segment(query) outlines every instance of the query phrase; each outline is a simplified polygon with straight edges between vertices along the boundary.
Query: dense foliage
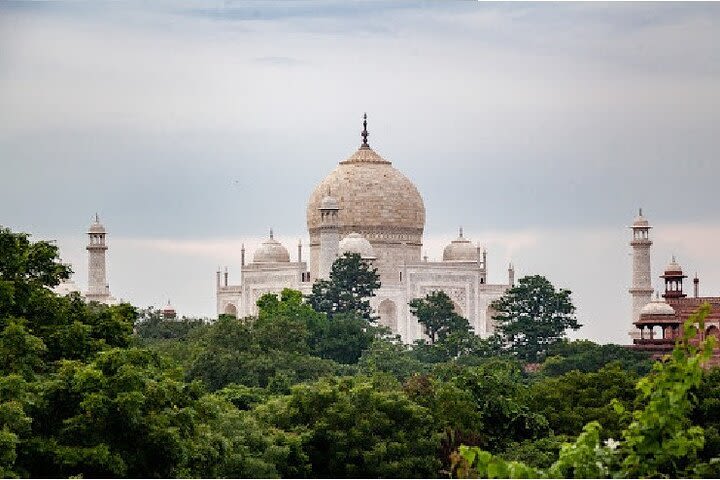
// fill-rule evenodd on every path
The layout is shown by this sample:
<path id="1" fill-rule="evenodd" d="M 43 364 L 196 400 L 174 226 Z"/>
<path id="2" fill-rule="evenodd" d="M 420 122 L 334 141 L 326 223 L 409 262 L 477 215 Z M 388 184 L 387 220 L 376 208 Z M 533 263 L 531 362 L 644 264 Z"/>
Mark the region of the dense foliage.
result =
<path id="1" fill-rule="evenodd" d="M 312 293 L 308 298 L 309 305 L 318 312 L 326 313 L 330 317 L 340 314 L 355 314 L 369 321 L 375 318 L 371 308 L 369 300 L 380 286 L 379 277 L 376 270 L 362 260 L 359 254 L 353 253 L 346 253 L 334 262 L 328 280 L 322 279 L 318 280 L 313 284 Z"/>
<path id="2" fill-rule="evenodd" d="M 362 260 L 348 255 L 336 261 L 334 277 L 306 299 L 293 289 L 261 297 L 256 317 L 238 319 L 226 316 L 210 322 L 193 319 L 165 319 L 153 311 L 139 311 L 127 304 L 108 306 L 85 302 L 77 295 L 57 296 L 49 289 L 71 273 L 57 259 L 57 248 L 50 242 L 32 242 L 28 236 L 0 228 L 0 449 L 0 476 L 9 477 L 439 477 L 454 474 L 493 476 L 717 476 L 720 451 L 719 370 L 702 371 L 699 364 L 708 352 L 685 341 L 667 362 L 652 364 L 646 356 L 617 346 L 566 341 L 551 314 L 552 336 L 538 337 L 538 325 L 525 322 L 527 333 L 480 339 L 454 311 L 447 296 L 440 291 L 412 302 L 432 336 L 407 346 L 376 324 L 368 306 L 377 278 Z M 352 289 L 351 277 L 366 283 L 361 295 Z M 517 289 L 502 300 L 508 305 L 519 298 Z M 547 284 L 539 291 L 565 296 Z M 534 285 L 541 280 L 532 277 L 518 285 Z M 528 370 L 527 361 L 541 362 Z"/>
<path id="3" fill-rule="evenodd" d="M 506 295 L 493 302 L 491 306 L 498 313 L 494 318 L 497 331 L 502 338 L 507 349 L 519 359 L 529 362 L 536 362 L 543 359 L 549 346 L 563 339 L 568 329 L 577 329 L 581 327 L 574 315 L 575 309 L 570 297 L 571 291 L 564 289 L 557 289 L 543 276 L 535 275 L 522 278 L 510 289 Z"/>
<path id="4" fill-rule="evenodd" d="M 430 344 L 441 342 L 453 333 L 471 331 L 468 321 L 464 318 L 455 312 L 454 304 L 448 295 L 442 291 L 436 291 L 428 294 L 423 298 L 413 299 L 409 304 L 411 313 L 417 317 L 418 321 L 424 328 L 424 330 L 429 339 Z"/>
<path id="5" fill-rule="evenodd" d="M 611 402 L 616 417 L 623 426 L 617 438 L 601 442 L 602 424 L 596 420 L 588 422 L 576 440 L 562 444 L 556 461 L 545 470 L 517 461 L 509 461 L 480 448 L 463 445 L 454 459 L 455 473 L 462 477 L 473 476 L 484 478 L 640 478 L 712 476 L 718 474 L 718 457 L 703 462 L 702 454 L 705 444 L 704 427 L 693 424 L 693 410 L 697 411 L 698 401 L 692 390 L 702 387 L 704 374 L 703 365 L 711 357 L 715 338 L 711 336 L 695 345 L 697 333 L 704 330 L 704 321 L 709 311 L 709 305 L 705 304 L 696 315 L 690 316 L 683 328 L 683 335 L 666 361 L 654 363 L 651 373 L 637 382 L 636 408 L 628 408 L 615 399 Z"/>

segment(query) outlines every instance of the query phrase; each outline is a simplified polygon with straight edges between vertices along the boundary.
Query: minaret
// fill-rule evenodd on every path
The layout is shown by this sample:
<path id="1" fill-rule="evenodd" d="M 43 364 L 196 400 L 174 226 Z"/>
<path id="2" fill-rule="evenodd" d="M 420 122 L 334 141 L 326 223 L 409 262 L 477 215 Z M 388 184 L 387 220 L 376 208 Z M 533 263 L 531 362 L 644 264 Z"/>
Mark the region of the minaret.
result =
<path id="1" fill-rule="evenodd" d="M 339 207 L 338 201 L 330 195 L 330 190 L 327 195 L 322 200 L 319 209 L 321 213 L 321 221 L 319 239 L 320 246 L 318 276 L 319 279 L 328 279 L 332 266 L 338 255 L 340 238 L 338 217 Z"/>
<path id="2" fill-rule="evenodd" d="M 515 271 L 514 266 L 511 261 L 511 263 L 509 263 L 508 272 L 508 278 L 509 286 L 510 288 L 514 287 L 515 283 Z"/>
<path id="3" fill-rule="evenodd" d="M 96 212 L 94 220 L 87 233 L 89 238 L 89 243 L 86 248 L 88 252 L 88 290 L 86 296 L 88 300 L 107 303 L 111 298 L 106 276 L 106 252 L 108 248 L 106 241 L 106 231 L 103 225 L 99 221 L 99 217 Z"/>
<path id="4" fill-rule="evenodd" d="M 631 326 L 639 319 L 640 311 L 644 306 L 652 300 L 653 289 L 651 283 L 651 273 L 650 250 L 652 242 L 649 238 L 649 230 L 652 228 L 647 220 L 643 216 L 641 208 L 638 215 L 631 227 L 632 233 L 632 240 L 629 242 L 633 250 L 632 257 L 632 284 L 629 290 L 632 298 L 632 309 Z M 639 330 L 633 326 L 630 332 L 631 337 L 635 337 L 639 338 Z"/>

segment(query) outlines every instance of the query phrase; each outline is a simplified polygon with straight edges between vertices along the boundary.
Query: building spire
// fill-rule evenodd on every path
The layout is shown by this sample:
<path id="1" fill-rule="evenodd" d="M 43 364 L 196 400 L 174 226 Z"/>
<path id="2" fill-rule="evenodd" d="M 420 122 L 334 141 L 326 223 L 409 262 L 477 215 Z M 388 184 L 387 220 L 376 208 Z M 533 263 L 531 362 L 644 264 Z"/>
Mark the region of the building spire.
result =
<path id="1" fill-rule="evenodd" d="M 271 226 L 269 234 L 271 240 L 272 238 L 273 240 L 273 230 Z"/>
<path id="2" fill-rule="evenodd" d="M 361 132 L 361 136 L 363 140 L 362 145 L 361 143 L 361 148 L 369 148 L 368 139 L 369 134 L 367 130 L 367 115 L 368 114 L 364 113 L 363 119 L 363 131 Z"/>
<path id="3" fill-rule="evenodd" d="M 99 216 L 97 212 L 96 211 L 94 219 L 95 223 L 99 223 Z"/>
<path id="4" fill-rule="evenodd" d="M 461 225 L 459 228 L 459 237 L 462 238 L 463 238 L 463 228 Z"/>
<path id="5" fill-rule="evenodd" d="M 641 217 L 643 216 L 642 209 L 643 208 L 639 208 L 639 216 Z"/>

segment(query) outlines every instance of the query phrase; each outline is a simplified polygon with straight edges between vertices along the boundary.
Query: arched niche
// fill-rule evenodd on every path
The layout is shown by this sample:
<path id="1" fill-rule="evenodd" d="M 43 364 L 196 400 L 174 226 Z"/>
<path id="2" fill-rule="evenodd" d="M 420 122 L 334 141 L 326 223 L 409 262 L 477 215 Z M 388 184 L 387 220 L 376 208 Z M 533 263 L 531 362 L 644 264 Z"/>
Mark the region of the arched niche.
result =
<path id="1" fill-rule="evenodd" d="M 718 340 L 720 340 L 720 329 L 718 329 L 718 327 L 713 325 L 713 326 L 708 327 L 706 331 L 706 338 L 710 338 L 708 337 L 713 336 Z M 717 341 L 716 344 L 717 346 Z"/>
<path id="2" fill-rule="evenodd" d="M 228 303 L 225 307 L 223 311 L 224 315 L 229 315 L 237 318 L 237 309 L 235 305 L 231 303 Z"/>
<path id="3" fill-rule="evenodd" d="M 379 323 L 382 325 L 389 327 L 394 334 L 398 331 L 397 318 L 397 308 L 395 303 L 389 299 L 385 299 L 378 305 Z"/>

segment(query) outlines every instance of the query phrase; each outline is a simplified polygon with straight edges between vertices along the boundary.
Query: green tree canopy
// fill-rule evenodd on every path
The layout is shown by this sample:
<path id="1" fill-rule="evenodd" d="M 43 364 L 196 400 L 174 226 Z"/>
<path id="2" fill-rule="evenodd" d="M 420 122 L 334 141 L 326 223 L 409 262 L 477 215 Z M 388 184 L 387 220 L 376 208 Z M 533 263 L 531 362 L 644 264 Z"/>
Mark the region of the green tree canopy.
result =
<path id="1" fill-rule="evenodd" d="M 697 477 L 717 473 L 717 458 L 704 463 L 701 454 L 705 441 L 704 429 L 692 423 L 692 413 L 698 403 L 694 391 L 702 387 L 703 367 L 712 355 L 715 337 L 709 337 L 698 344 L 696 340 L 698 333 L 704 330 L 704 322 L 710 307 L 704 303 L 697 314 L 691 316 L 684 324 L 682 334 L 673 351 L 661 362 L 654 363 L 650 374 L 640 379 L 636 385 L 637 394 L 634 409 L 628 409 L 619 401 L 612 401 L 616 414 L 624 426 L 620 438 L 602 442 L 602 425 L 597 421 L 589 422 L 574 442 L 563 444 L 556 461 L 547 469 L 538 469 L 516 461 L 509 461 L 476 447 L 462 446 L 454 459 L 456 474 L 461 477 L 477 476 L 483 478 L 672 478 Z"/>
<path id="2" fill-rule="evenodd" d="M 44 287 L 53 287 L 69 277 L 72 272 L 68 266 L 60 263 L 58 259 L 58 247 L 52 243 L 45 241 L 31 242 L 29 234 L 12 232 L 10 229 L 0 226 L 0 317 L 12 316 L 23 317 L 30 313 L 30 305 L 33 300 L 33 295 L 38 293 Z"/>
<path id="3" fill-rule="evenodd" d="M 623 368 L 619 362 L 613 362 L 594 372 L 585 373 L 577 370 L 571 371 L 560 376 L 549 378 L 542 378 L 530 386 L 530 408 L 535 412 L 544 416 L 555 434 L 567 435 L 575 437 L 581 433 L 584 426 L 592 421 L 598 421 L 603 427 L 602 434 L 604 438 L 619 438 L 624 424 L 617 415 L 612 405 L 613 399 L 619 401 L 627 408 L 631 408 L 636 395 L 635 386 L 639 378 L 636 374 Z"/>
<path id="4" fill-rule="evenodd" d="M 454 305 L 449 296 L 444 291 L 436 291 L 427 294 L 424 298 L 416 298 L 409 302 L 410 309 L 412 314 L 417 317 L 419 323 L 424 326 L 425 332 L 428 336 L 431 344 L 442 341 L 450 334 L 456 332 L 464 333 L 473 332 L 467 320 L 455 312 Z"/>
<path id="5" fill-rule="evenodd" d="M 437 477 L 440 464 L 436 456 L 439 440 L 429 410 L 412 402 L 397 388 L 387 388 L 371 379 L 359 377 L 343 377 L 322 380 L 312 384 L 299 385 L 292 388 L 291 395 L 274 399 L 256 409 L 256 414 L 266 423 L 291 434 L 299 435 L 302 440 L 302 448 L 307 458 L 307 465 L 295 465 L 289 470 L 280 472 L 285 477 L 312 476 L 318 478 L 362 478 Z"/>
<path id="6" fill-rule="evenodd" d="M 355 314 L 370 322 L 375 319 L 370 306 L 369 299 L 375 295 L 375 291 L 380 287 L 379 277 L 376 269 L 372 268 L 368 263 L 361 259 L 359 254 L 347 253 L 334 261 L 328 280 L 320 279 L 313 284 L 312 292 L 308 297 L 308 302 L 315 311 L 326 313 L 330 318 L 339 313 L 348 314 Z"/>
<path id="7" fill-rule="evenodd" d="M 568 329 L 577 329 L 581 326 L 574 315 L 575 309 L 570 297 L 571 291 L 563 289 L 557 290 L 545 277 L 538 275 L 522 277 L 516 286 L 512 287 L 504 296 L 493 302 L 491 306 L 498 314 L 493 318 L 497 323 L 497 330 L 502 337 L 508 350 L 520 359 L 529 362 L 537 362 L 543 358 L 549 346 L 564 338 Z"/>
<path id="8" fill-rule="evenodd" d="M 39 400 L 33 407 L 33 439 L 21 450 L 20 459 L 32 477 L 64 477 L 81 475 L 85 477 L 156 477 L 275 476 L 276 472 L 268 450 L 275 439 L 260 432 L 259 426 L 221 398 L 205 394 L 203 386 L 198 382 L 187 384 L 182 381 L 181 372 L 166 368 L 156 354 L 140 349 L 114 349 L 100 353 L 89 365 L 74 361 L 63 362 L 59 369 L 39 386 Z"/>
<path id="9" fill-rule="evenodd" d="M 546 357 L 542 364 L 541 375 L 556 376 L 575 370 L 588 373 L 597 371 L 609 363 L 618 362 L 625 369 L 641 375 L 647 374 L 651 370 L 652 362 L 648 353 L 629 349 L 625 346 L 610 344 L 600 345 L 588 340 L 580 340 L 570 341 L 563 339 L 550 345 L 546 353 Z"/>
<path id="10" fill-rule="evenodd" d="M 77 293 L 63 297 L 55 294 L 49 289 L 70 276 L 70 269 L 59 262 L 57 247 L 48 241 L 30 242 L 28 234 L 14 233 L 5 228 L 0 228 L 0 330 L 11 329 L 6 332 L 5 348 L 10 348 L 10 333 L 21 328 L 29 334 L 41 340 L 44 347 L 37 345 L 36 351 L 46 361 L 64 359 L 86 359 L 104 348 L 128 346 L 131 341 L 133 325 L 137 317 L 135 308 L 127 304 L 111 306 L 85 303 Z"/>

